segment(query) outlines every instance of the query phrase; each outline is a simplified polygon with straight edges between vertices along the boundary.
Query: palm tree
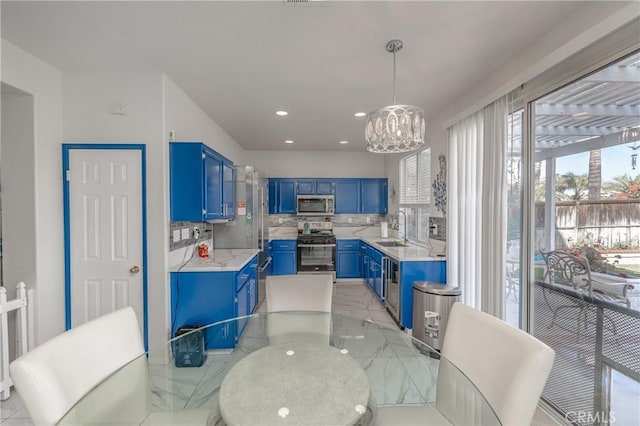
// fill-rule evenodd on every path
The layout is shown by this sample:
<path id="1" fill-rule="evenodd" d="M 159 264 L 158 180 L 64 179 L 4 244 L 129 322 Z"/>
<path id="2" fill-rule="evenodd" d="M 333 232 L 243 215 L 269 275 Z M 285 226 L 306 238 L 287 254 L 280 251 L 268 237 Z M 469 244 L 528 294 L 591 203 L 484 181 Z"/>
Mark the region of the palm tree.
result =
<path id="1" fill-rule="evenodd" d="M 589 161 L 588 186 L 588 200 L 599 200 L 601 197 L 601 188 L 602 184 L 601 179 L 601 150 L 590 150 Z"/>
<path id="2" fill-rule="evenodd" d="M 606 191 L 610 193 L 612 197 L 620 199 L 640 199 L 640 175 L 637 175 L 633 178 L 626 174 L 614 177 L 612 181 L 604 184 L 603 187 Z"/>
<path id="3" fill-rule="evenodd" d="M 588 180 L 587 175 L 577 175 L 569 171 L 568 173 L 560 175 L 561 174 L 556 175 L 556 199 L 560 201 L 567 200 L 572 200 L 577 201 L 582 200 L 588 191 Z"/>

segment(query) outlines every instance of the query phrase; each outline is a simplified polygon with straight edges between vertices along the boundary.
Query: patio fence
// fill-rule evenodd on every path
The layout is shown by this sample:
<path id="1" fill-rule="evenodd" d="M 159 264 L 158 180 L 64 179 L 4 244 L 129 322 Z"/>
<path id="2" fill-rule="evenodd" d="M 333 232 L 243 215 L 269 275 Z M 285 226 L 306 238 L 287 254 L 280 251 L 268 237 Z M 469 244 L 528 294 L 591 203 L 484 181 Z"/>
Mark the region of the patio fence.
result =
<path id="1" fill-rule="evenodd" d="M 543 399 L 553 406 L 570 422 L 577 425 L 640 424 L 640 411 L 637 404 L 640 392 L 640 312 L 579 293 L 569 288 L 536 281 L 534 289 L 533 335 L 555 350 L 556 356 L 553 368 L 542 395 Z M 612 374 L 615 370 L 627 377 L 621 384 L 612 382 Z M 627 403 L 630 396 L 632 403 Z"/>
<path id="2" fill-rule="evenodd" d="M 556 247 L 564 247 L 582 243 L 586 241 L 595 242 L 601 242 L 606 248 L 612 248 L 620 244 L 629 244 L 636 248 L 640 245 L 640 200 L 608 200 L 557 201 L 555 211 Z M 536 227 L 536 241 L 544 241 L 544 219 L 545 203 L 536 203 L 535 209 Z"/>

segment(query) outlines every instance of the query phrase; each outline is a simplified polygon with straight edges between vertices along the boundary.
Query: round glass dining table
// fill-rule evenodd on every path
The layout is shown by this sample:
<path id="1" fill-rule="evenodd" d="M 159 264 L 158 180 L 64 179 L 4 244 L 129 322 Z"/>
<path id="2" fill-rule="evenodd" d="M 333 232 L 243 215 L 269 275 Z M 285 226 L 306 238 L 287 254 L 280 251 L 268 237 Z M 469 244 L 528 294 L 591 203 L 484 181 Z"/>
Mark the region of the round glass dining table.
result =
<path id="1" fill-rule="evenodd" d="M 315 312 L 262 313 L 215 323 L 181 335 L 133 360 L 105 379 L 80 400 L 60 421 L 61 425 L 133 424 L 150 425 L 328 425 L 411 424 L 438 424 L 491 425 L 500 423 L 489 403 L 465 375 L 432 348 L 402 331 L 367 320 L 338 314 Z M 197 361 L 201 353 L 193 343 L 205 337 L 209 342 L 233 332 L 238 337 L 232 347 L 207 350 L 204 362 L 194 362 L 195 366 L 186 366 L 184 348 L 194 351 L 189 359 Z"/>

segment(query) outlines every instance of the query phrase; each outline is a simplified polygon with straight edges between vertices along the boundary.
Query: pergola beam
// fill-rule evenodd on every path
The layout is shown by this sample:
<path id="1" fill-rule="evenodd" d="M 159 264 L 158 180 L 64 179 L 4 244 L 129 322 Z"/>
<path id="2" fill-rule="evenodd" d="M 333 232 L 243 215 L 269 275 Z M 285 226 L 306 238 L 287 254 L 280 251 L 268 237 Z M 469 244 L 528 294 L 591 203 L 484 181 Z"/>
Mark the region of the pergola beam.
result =
<path id="1" fill-rule="evenodd" d="M 580 113 L 586 116 L 595 116 L 638 117 L 640 120 L 640 106 L 635 106 L 625 105 L 621 106 L 611 105 L 588 105 L 566 104 L 536 104 L 535 113 L 537 117 L 542 115 L 549 116 L 572 116 Z"/>
<path id="2" fill-rule="evenodd" d="M 594 138 L 587 141 L 569 144 L 556 148 L 551 148 L 536 152 L 535 155 L 535 161 L 539 161 L 571 155 L 584 152 L 588 152 L 592 150 L 605 148 L 633 142 L 635 142 L 626 138 L 624 132 L 620 132 Z"/>
<path id="3" fill-rule="evenodd" d="M 640 79 L 640 68 L 636 66 L 611 66 L 586 77 L 580 81 L 595 82 L 620 82 L 637 84 Z"/>

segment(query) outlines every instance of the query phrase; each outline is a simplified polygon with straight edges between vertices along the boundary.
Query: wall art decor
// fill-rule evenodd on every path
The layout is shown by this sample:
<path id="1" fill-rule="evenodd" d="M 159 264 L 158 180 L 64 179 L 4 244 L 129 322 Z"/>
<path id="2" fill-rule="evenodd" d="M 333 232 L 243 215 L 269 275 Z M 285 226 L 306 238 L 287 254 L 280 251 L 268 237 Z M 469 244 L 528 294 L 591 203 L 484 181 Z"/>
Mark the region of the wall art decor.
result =
<path id="1" fill-rule="evenodd" d="M 447 195 L 446 170 L 446 158 L 444 154 L 440 154 L 438 158 L 439 160 L 439 170 L 437 174 L 435 179 L 432 184 L 434 200 L 434 203 L 438 211 L 442 212 L 443 215 L 446 214 Z"/>

